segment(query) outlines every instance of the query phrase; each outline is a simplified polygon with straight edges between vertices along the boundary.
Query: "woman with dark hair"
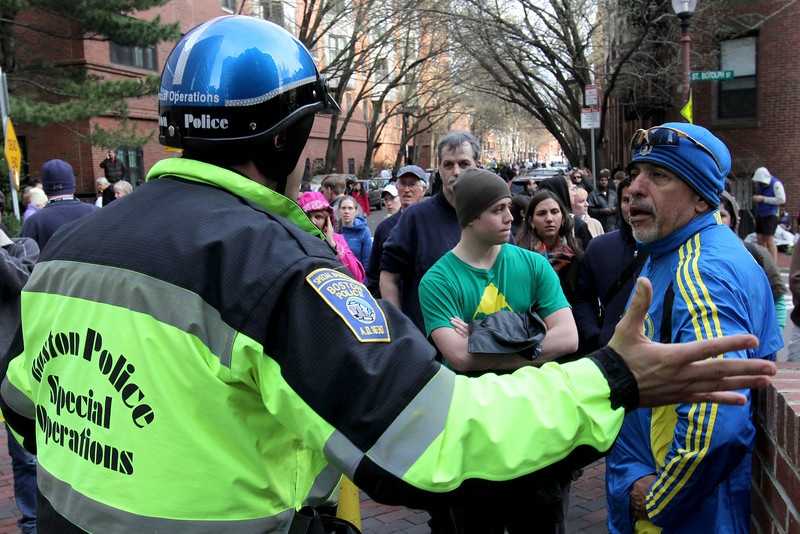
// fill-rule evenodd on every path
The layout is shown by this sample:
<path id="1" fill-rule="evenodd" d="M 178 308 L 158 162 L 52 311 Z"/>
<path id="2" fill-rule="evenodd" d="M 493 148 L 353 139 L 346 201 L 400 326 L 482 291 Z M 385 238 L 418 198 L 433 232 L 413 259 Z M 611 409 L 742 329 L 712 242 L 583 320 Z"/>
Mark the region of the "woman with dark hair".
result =
<path id="1" fill-rule="evenodd" d="M 518 246 L 541 253 L 547 257 L 552 267 L 558 274 L 563 292 L 569 301 L 573 301 L 577 271 L 577 261 L 582 253 L 582 249 L 573 232 L 573 220 L 566 207 L 556 194 L 548 190 L 544 190 L 537 193 L 532 197 L 520 229 L 516 237 Z"/>
<path id="2" fill-rule="evenodd" d="M 538 190 L 548 190 L 554 193 L 560 202 L 564 205 L 572 220 L 573 228 L 573 234 L 577 239 L 582 249 L 585 250 L 593 237 L 589 229 L 587 224 L 583 221 L 572 216 L 572 199 L 578 187 L 567 176 L 561 175 L 542 180 L 538 185 Z"/>

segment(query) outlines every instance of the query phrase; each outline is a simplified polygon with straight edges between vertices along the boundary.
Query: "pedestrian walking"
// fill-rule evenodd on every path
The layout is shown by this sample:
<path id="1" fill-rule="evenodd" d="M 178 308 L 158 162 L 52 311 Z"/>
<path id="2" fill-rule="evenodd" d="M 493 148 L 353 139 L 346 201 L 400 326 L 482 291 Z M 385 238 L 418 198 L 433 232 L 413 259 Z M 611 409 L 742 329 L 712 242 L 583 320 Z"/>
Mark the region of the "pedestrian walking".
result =
<path id="1" fill-rule="evenodd" d="M 778 223 L 779 207 L 787 202 L 783 183 L 770 173 L 766 167 L 759 167 L 754 173 L 752 179 L 754 187 L 753 201 L 755 210 L 756 232 L 758 243 L 767 249 L 773 257 L 773 261 L 777 263 L 777 247 L 775 243 L 774 236 Z"/>

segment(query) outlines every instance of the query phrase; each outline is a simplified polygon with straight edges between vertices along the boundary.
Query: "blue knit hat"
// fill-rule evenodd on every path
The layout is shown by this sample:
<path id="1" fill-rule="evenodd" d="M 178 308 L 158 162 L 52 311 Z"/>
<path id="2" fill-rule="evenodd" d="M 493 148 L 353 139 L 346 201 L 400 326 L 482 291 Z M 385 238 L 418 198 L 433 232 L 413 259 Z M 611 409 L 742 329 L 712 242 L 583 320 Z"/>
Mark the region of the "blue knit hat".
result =
<path id="1" fill-rule="evenodd" d="M 631 165 L 638 162 L 648 162 L 671 171 L 684 181 L 702 198 L 714 208 L 720 205 L 720 196 L 725 184 L 725 180 L 731 169 L 731 155 L 726 145 L 706 128 L 686 123 L 666 123 L 660 126 L 681 131 L 703 145 L 716 156 L 716 161 L 707 151 L 688 139 L 680 137 L 677 145 L 656 145 L 633 153 Z"/>
<path id="2" fill-rule="evenodd" d="M 44 192 L 49 196 L 57 196 L 75 193 L 75 178 L 73 169 L 69 163 L 59 159 L 53 159 L 44 163 L 41 170 L 41 179 Z"/>

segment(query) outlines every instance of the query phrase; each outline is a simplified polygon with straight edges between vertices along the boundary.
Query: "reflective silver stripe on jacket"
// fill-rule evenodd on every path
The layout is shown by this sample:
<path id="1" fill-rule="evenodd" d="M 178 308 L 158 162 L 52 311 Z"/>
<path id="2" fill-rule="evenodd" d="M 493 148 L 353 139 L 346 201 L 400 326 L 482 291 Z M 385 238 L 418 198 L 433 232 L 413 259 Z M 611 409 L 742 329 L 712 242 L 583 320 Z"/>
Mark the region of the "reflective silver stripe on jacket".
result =
<path id="1" fill-rule="evenodd" d="M 412 466 L 444 429 L 455 385 L 455 374 L 442 365 L 439 370 L 390 425 L 366 454 L 374 463 L 400 479 Z M 352 478 L 364 455 L 352 442 L 339 431 L 335 431 L 326 443 L 324 450 L 327 457 L 348 476 Z"/>
<path id="2" fill-rule="evenodd" d="M 247 520 L 178 520 L 138 515 L 103 504 L 74 490 L 70 485 L 56 478 L 38 464 L 37 469 L 37 482 L 40 491 L 58 513 L 71 523 L 87 531 L 108 534 L 137 532 L 135 533 L 154 532 L 176 534 L 187 533 L 195 534 L 200 533 L 218 534 L 223 533 L 243 534 L 258 533 L 288 533 L 295 512 L 292 508 L 274 516 Z"/>
<path id="3" fill-rule="evenodd" d="M 114 267 L 61 260 L 53 260 L 37 264 L 24 291 L 54 294 L 112 305 L 148 315 L 165 324 L 171 325 L 200 339 L 211 352 L 217 356 L 223 366 L 230 367 L 236 331 L 223 321 L 218 311 L 193 292 L 142 273 Z"/>
<path id="4" fill-rule="evenodd" d="M 35 419 L 35 404 L 26 396 L 5 377 L 0 386 L 0 394 L 7 406 L 17 413 L 31 420 Z"/>

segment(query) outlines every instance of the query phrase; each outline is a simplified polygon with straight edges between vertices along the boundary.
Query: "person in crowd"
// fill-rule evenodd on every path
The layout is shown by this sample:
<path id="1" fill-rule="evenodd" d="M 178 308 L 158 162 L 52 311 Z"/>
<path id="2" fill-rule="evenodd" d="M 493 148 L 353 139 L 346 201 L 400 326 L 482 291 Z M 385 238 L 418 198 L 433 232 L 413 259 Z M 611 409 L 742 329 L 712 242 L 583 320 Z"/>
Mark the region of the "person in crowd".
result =
<path id="1" fill-rule="evenodd" d="M 338 214 L 338 226 L 337 230 L 343 235 L 352 251 L 361 264 L 367 269 L 372 245 L 372 238 L 366 217 L 358 214 L 358 203 L 350 196 L 346 196 L 339 201 Z"/>
<path id="2" fill-rule="evenodd" d="M 765 273 L 769 282 L 775 306 L 775 315 L 778 326 L 782 331 L 786 323 L 787 309 L 784 296 L 787 292 L 778 267 L 774 262 L 770 253 L 762 245 L 742 241 L 745 247 Z M 729 226 L 734 233 L 738 235 L 739 215 L 739 207 L 735 197 L 724 190 L 721 195 L 721 203 L 719 207 L 720 216 L 723 223 Z"/>
<path id="3" fill-rule="evenodd" d="M 117 199 L 121 198 L 133 192 L 133 188 L 131 184 L 125 180 L 119 180 L 113 184 L 114 197 Z"/>
<path id="4" fill-rule="evenodd" d="M 508 243 L 511 225 L 511 195 L 508 184 L 500 177 L 484 169 L 468 169 L 455 185 L 455 208 L 462 231 L 458 244 L 431 267 L 421 281 L 419 292 L 426 333 L 443 356 L 445 365 L 462 374 L 511 371 L 527 365 L 540 364 L 576 351 L 578 344 L 577 330 L 568 303 L 560 288 L 558 278 L 543 256 Z M 469 533 L 529 532 L 535 522 L 535 531 L 543 533 L 565 531 L 565 505 L 573 469 L 556 464 L 532 477 L 503 484 L 471 485 L 468 496 L 460 506 L 431 510 L 433 529 Z M 470 353 L 468 347 L 468 323 L 504 310 L 522 313 L 533 307 L 547 326 L 540 357 L 532 361 L 517 355 L 479 355 Z"/>
<path id="5" fill-rule="evenodd" d="M 772 256 L 776 264 L 778 260 L 777 249 L 774 238 L 774 234 L 778 224 L 778 216 L 779 206 L 785 204 L 786 200 L 785 190 L 782 182 L 770 173 L 766 167 L 759 167 L 754 173 L 752 179 L 754 186 L 754 194 L 752 198 L 754 204 L 756 224 L 756 234 L 758 243 L 767 249 Z"/>
<path id="6" fill-rule="evenodd" d="M 558 200 L 569 211 L 569 216 L 572 220 L 573 234 L 579 243 L 582 250 L 585 250 L 592 238 L 592 235 L 585 221 L 573 217 L 571 211 L 573 202 L 573 198 L 578 188 L 568 176 L 556 176 L 539 181 L 539 190 L 546 190 L 555 194 Z"/>
<path id="7" fill-rule="evenodd" d="M 512 197 L 511 210 L 513 219 L 512 226 L 511 235 L 516 237 L 525 218 L 525 214 L 528 208 L 531 198 L 529 195 L 521 193 Z"/>
<path id="8" fill-rule="evenodd" d="M 30 237 L 36 241 L 41 251 L 45 246 L 54 233 L 64 224 L 94 213 L 98 208 L 93 204 L 84 203 L 74 197 L 75 187 L 75 177 L 71 165 L 65 161 L 57 159 L 53 159 L 44 163 L 41 170 L 41 177 L 44 191 L 48 198 L 48 204 L 29 218 L 22 224 L 21 237 Z"/>
<path id="9" fill-rule="evenodd" d="M 37 454 L 38 520 L 50 532 L 160 531 L 317 532 L 334 525 L 309 509 L 331 494 L 343 473 L 375 500 L 411 506 L 454 499 L 469 480 L 508 480 L 544 468 L 580 445 L 601 451 L 611 446 L 628 410 L 701 399 L 736 404 L 745 398 L 736 389 L 766 386 L 777 368 L 770 362 L 709 360 L 717 353 L 756 347 L 755 336 L 731 336 L 698 344 L 660 345 L 640 336 L 653 287 L 643 278 L 609 346 L 579 361 L 524 368 L 505 376 L 458 377 L 437 362 L 428 341 L 396 307 L 380 303 L 346 273 L 321 232 L 294 201 L 302 173 L 295 170 L 318 111 L 336 110 L 310 54 L 286 29 L 250 16 L 223 16 L 188 31 L 166 59 L 159 92 L 159 141 L 183 153 L 154 164 L 138 193 L 65 227 L 50 240 L 22 293 L 22 323 L 1 373 L 0 408 L 8 425 L 26 449 Z M 194 96 L 200 87 L 212 96 L 203 113 L 231 118 L 227 128 L 196 128 Z M 93 405 L 94 415 L 84 419 L 59 400 L 73 396 Z M 97 235 L 125 236 L 98 245 Z M 203 472 L 202 484 L 186 473 Z M 266 100 L 251 98 L 257 90 Z"/>
<path id="10" fill-rule="evenodd" d="M 480 147 L 476 138 L 470 133 L 454 131 L 442 137 L 437 146 L 439 165 L 438 169 L 443 184 L 442 191 L 424 202 L 419 203 L 404 211 L 385 243 L 381 258 L 380 291 L 382 297 L 402 310 L 422 332 L 424 326 L 418 296 L 419 283 L 427 270 L 443 255 L 455 246 L 460 238 L 460 229 L 454 208 L 454 187 L 464 170 L 476 167 L 476 162 L 480 157 Z"/>
<path id="11" fill-rule="evenodd" d="M 368 217 L 370 213 L 370 209 L 369 198 L 366 186 L 362 181 L 355 180 L 349 183 L 348 192 L 347 194 L 356 200 L 360 208 L 361 213 L 366 217 Z"/>
<path id="12" fill-rule="evenodd" d="M 103 170 L 105 174 L 105 178 L 112 184 L 119 180 L 127 178 L 128 168 L 122 161 L 117 158 L 116 151 L 112 150 L 108 150 L 104 159 L 99 165 Z"/>
<path id="13" fill-rule="evenodd" d="M 592 239 L 604 233 L 604 228 L 600 221 L 590 216 L 588 212 L 589 208 L 588 198 L 589 194 L 584 188 L 577 187 L 572 196 L 572 211 L 575 219 L 579 219 L 585 222 Z"/>
<path id="14" fill-rule="evenodd" d="M 339 175 L 328 175 L 321 181 L 320 190 L 330 205 L 334 212 L 334 223 L 338 224 L 338 210 L 339 202 L 344 198 L 347 188 L 346 177 Z"/>
<path id="15" fill-rule="evenodd" d="M 100 177 L 95 180 L 96 190 L 97 195 L 95 202 L 95 206 L 100 207 L 106 206 L 112 202 L 116 197 L 114 193 L 114 187 L 112 187 L 109 181 L 104 177 Z"/>
<path id="16" fill-rule="evenodd" d="M 619 199 L 617 219 L 619 222 L 618 229 L 591 240 L 579 263 L 577 285 L 573 310 L 580 338 L 580 353 L 585 354 L 605 345 L 613 334 L 614 328 L 621 317 L 633 288 L 634 283 L 643 265 L 646 254 L 637 254 L 635 241 L 628 221 L 629 217 L 630 195 L 628 191 L 631 182 L 629 178 L 624 178 L 619 185 L 615 196 Z"/>
<path id="17" fill-rule="evenodd" d="M 321 192 L 303 192 L 298 195 L 298 204 L 314 225 L 322 231 L 328 243 L 344 266 L 348 269 L 353 278 L 362 283 L 365 279 L 365 271 L 363 266 L 350 248 L 347 241 L 343 235 L 334 231 L 333 218 L 333 210 Z"/>
<path id="18" fill-rule="evenodd" d="M 589 195 L 588 202 L 588 214 L 601 222 L 604 232 L 609 232 L 613 230 L 617 227 L 617 204 L 616 183 L 612 188 L 610 185 L 610 170 L 606 169 L 602 169 L 599 174 L 597 188 Z"/>
<path id="19" fill-rule="evenodd" d="M 568 300 L 572 302 L 576 286 L 578 262 L 583 251 L 573 232 L 573 219 L 559 197 L 548 190 L 543 190 L 532 197 L 522 226 L 516 237 L 516 242 L 521 247 L 544 255 L 558 275 L 562 289 Z"/>
<path id="20" fill-rule="evenodd" d="M 387 217 L 390 217 L 400 211 L 401 207 L 401 202 L 398 190 L 395 184 L 390 183 L 383 188 L 381 194 L 381 201 L 387 213 Z"/>
<path id="21" fill-rule="evenodd" d="M 569 177 L 571 181 L 576 187 L 585 189 L 587 193 L 591 193 L 594 188 L 590 180 L 590 174 L 587 169 L 576 168 L 570 173 Z"/>
<path id="22" fill-rule="evenodd" d="M 399 168 L 396 183 L 387 185 L 383 190 L 395 195 L 394 203 L 399 204 L 400 213 L 422 200 L 426 191 L 428 175 L 423 169 L 415 165 L 409 165 Z M 376 227 L 369 262 L 369 268 L 367 272 L 367 287 L 373 295 L 380 298 L 380 266 L 384 243 L 401 217 L 398 215 L 389 217 L 383 221 Z"/>
<path id="23" fill-rule="evenodd" d="M 643 335 L 666 344 L 714 338 L 735 333 L 751 333 L 761 340 L 757 348 L 723 353 L 724 359 L 773 359 L 784 343 L 775 320 L 775 306 L 767 277 L 731 230 L 718 222 L 721 193 L 731 166 L 731 156 L 725 144 L 704 127 L 683 123 L 670 123 L 637 132 L 632 140 L 630 221 L 634 238 L 649 256 L 641 273 L 653 282 L 655 299 L 650 305 Z M 749 391 L 743 391 L 748 402 L 737 406 L 723 406 L 703 401 L 656 409 L 641 409 L 627 415 L 620 434 L 606 461 L 606 483 L 608 507 L 608 527 L 612 534 L 651 531 L 748 533 L 750 526 L 751 455 L 755 437 Z"/>
<path id="24" fill-rule="evenodd" d="M 5 229 L 0 223 L 0 352 L 4 359 L 11 346 L 20 324 L 20 297 L 22 289 L 31 274 L 39 256 L 39 247 L 32 238 L 9 238 Z M 36 457 L 24 449 L 12 432 L 6 427 L 8 453 L 11 459 L 15 502 L 20 513 L 20 517 L 17 522 L 20 531 L 24 534 L 35 534 L 37 530 L 36 505 L 37 494 L 36 487 Z M 5 213 L 5 197 L 0 191 L 0 213 Z"/>
<path id="25" fill-rule="evenodd" d="M 26 206 L 22 218 L 23 223 L 34 214 L 46 206 L 48 202 L 47 196 L 41 188 L 37 187 L 27 187 L 23 193 L 23 202 Z"/>
<path id="26" fill-rule="evenodd" d="M 619 170 L 614 173 L 613 178 L 613 189 L 618 190 L 619 183 L 628 178 L 627 172 L 623 170 Z"/>
<path id="27" fill-rule="evenodd" d="M 525 187 L 525 194 L 530 197 L 531 197 L 537 192 L 538 188 L 538 184 L 536 180 L 534 179 L 529 179 Z"/>
<path id="28" fill-rule="evenodd" d="M 787 360 L 791 362 L 800 362 L 800 246 L 795 245 L 792 254 L 789 275 L 789 288 L 792 296 L 793 308 L 790 314 L 786 329 L 786 339 L 788 340 L 787 351 Z"/>

